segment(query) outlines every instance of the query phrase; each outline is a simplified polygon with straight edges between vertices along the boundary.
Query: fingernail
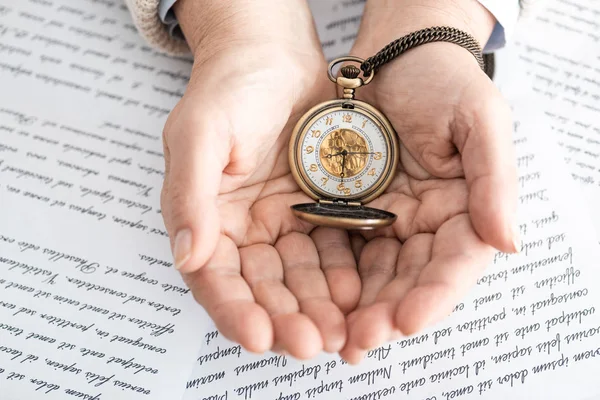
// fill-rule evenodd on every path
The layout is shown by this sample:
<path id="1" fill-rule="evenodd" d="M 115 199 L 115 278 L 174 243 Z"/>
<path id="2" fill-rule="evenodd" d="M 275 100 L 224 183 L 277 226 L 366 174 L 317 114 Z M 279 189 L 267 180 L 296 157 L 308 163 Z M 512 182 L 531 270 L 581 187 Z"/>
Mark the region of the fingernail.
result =
<path id="1" fill-rule="evenodd" d="M 175 239 L 174 247 L 173 251 L 174 261 L 175 268 L 178 270 L 188 261 L 191 256 L 192 244 L 192 233 L 190 229 L 185 229 L 178 232 Z"/>
<path id="2" fill-rule="evenodd" d="M 521 241 L 518 227 L 514 228 L 514 226 L 512 232 L 513 241 L 514 253 L 519 253 L 521 245 Z"/>

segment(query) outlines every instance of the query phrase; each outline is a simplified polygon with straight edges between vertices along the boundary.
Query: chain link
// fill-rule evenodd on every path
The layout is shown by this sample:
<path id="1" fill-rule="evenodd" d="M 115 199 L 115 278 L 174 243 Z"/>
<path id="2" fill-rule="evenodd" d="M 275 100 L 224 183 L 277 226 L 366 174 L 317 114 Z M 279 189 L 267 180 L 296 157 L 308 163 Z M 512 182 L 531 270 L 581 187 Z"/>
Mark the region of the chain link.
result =
<path id="1" fill-rule="evenodd" d="M 479 65 L 490 78 L 493 78 L 494 70 L 494 54 L 482 54 L 482 50 L 477 40 L 467 33 L 452 27 L 440 26 L 442 27 L 432 27 L 413 32 L 388 44 L 375 55 L 365 60 L 360 67 L 365 78 L 376 72 L 382 66 L 410 49 L 426 43 L 437 42 L 450 42 L 458 45 L 469 51 L 476 59 Z"/>

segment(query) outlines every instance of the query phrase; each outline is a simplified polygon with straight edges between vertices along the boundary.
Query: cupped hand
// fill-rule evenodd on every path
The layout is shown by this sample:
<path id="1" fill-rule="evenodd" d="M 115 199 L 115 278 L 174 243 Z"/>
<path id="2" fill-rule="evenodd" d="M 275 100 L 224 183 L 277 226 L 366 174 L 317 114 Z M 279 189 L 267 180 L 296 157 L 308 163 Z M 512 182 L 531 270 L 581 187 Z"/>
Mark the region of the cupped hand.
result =
<path id="1" fill-rule="evenodd" d="M 401 141 L 400 167 L 393 183 L 383 195 L 369 205 L 396 213 L 398 220 L 388 229 L 361 235 L 355 242 L 361 249 L 358 266 L 362 284 L 358 308 L 348 316 L 348 340 L 341 354 L 351 363 L 358 363 L 366 352 L 400 335 L 412 335 L 446 317 L 468 292 L 491 261 L 495 251 L 516 252 L 518 244 L 515 222 L 517 185 L 510 110 L 494 85 L 467 50 L 450 43 L 430 43 L 410 50 L 381 68 L 369 85 L 357 91 L 357 97 L 377 107 L 389 118 Z M 390 37 L 384 25 L 391 17 L 384 17 L 375 0 L 371 10 L 367 7 L 361 31 L 351 54 L 364 58 L 374 55 L 384 45 L 412 30 L 443 24 L 461 28 L 482 40 L 491 28 L 472 31 L 461 19 L 447 21 L 450 12 L 434 13 L 435 6 L 427 9 L 423 20 L 412 19 L 414 29 L 407 24 L 398 24 L 410 30 Z M 477 10 L 471 21 L 485 21 L 487 11 Z M 418 14 L 422 11 L 417 7 L 406 10 Z"/>
<path id="2" fill-rule="evenodd" d="M 346 337 L 345 314 L 355 307 L 360 291 L 360 283 L 348 236 L 345 232 L 314 228 L 299 221 L 290 211 L 291 204 L 310 201 L 299 189 L 290 173 L 287 146 L 293 125 L 306 110 L 318 103 L 335 97 L 335 89 L 326 76 L 326 65 L 308 8 L 302 1 L 281 2 L 264 7 L 259 2 L 242 2 L 231 16 L 204 20 L 215 28 L 198 41 L 192 40 L 195 58 L 192 76 L 185 94 L 168 119 L 164 131 L 166 174 L 161 198 L 164 221 L 170 236 L 176 265 L 197 301 L 205 308 L 222 335 L 252 352 L 281 351 L 302 359 L 314 357 L 319 351 L 336 352 L 343 347 Z M 187 20 L 198 2 L 182 1 L 178 11 L 184 29 L 193 37 L 196 22 Z M 220 2 L 212 2 L 219 12 L 226 12 Z M 272 32 L 261 29 L 261 17 L 263 22 Z M 208 6 L 201 13 L 216 11 Z"/>

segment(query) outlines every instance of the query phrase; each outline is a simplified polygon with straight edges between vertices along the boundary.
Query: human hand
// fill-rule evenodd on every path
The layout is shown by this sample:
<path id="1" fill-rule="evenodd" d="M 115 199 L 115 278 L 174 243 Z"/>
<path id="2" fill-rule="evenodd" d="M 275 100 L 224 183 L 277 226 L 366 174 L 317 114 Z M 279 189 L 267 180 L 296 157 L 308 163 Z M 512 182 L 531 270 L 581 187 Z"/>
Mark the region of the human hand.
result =
<path id="1" fill-rule="evenodd" d="M 360 300 L 357 309 L 348 316 L 348 342 L 340 354 L 351 363 L 359 363 L 365 352 L 401 335 L 411 335 L 438 322 L 447 315 L 470 289 L 490 262 L 495 251 L 514 252 L 517 248 L 517 232 L 515 228 L 516 196 L 516 166 L 512 144 L 512 127 L 509 109 L 498 91 L 468 51 L 452 43 L 431 43 L 414 48 L 382 67 L 369 85 L 357 91 L 357 98 L 367 101 L 388 116 L 401 141 L 400 169 L 388 191 L 369 205 L 396 213 L 399 219 L 389 229 L 362 235 L 356 242 L 361 249 L 358 265 L 362 283 Z M 460 0 L 444 2 L 423 0 L 371 0 L 366 5 L 360 32 L 351 54 L 366 59 L 390 42 L 406 34 L 426 27 L 446 25 L 467 31 L 484 45 L 496 21 L 476 0 Z"/>
<path id="2" fill-rule="evenodd" d="M 207 311 L 222 335 L 253 352 L 284 351 L 297 358 L 311 358 L 321 350 L 336 352 L 342 348 L 346 335 L 344 314 L 355 306 L 360 292 L 360 284 L 347 233 L 340 231 L 312 228 L 292 216 L 290 205 L 310 201 L 299 189 L 289 171 L 287 145 L 294 124 L 303 112 L 318 103 L 335 97 L 335 89 L 326 76 L 326 66 L 310 12 L 303 0 L 279 2 L 267 1 L 249 1 L 178 0 L 176 12 L 195 56 L 192 76 L 185 94 L 169 117 L 164 130 L 166 172 L 161 199 L 164 221 L 170 236 L 176 264 L 195 298 Z"/>

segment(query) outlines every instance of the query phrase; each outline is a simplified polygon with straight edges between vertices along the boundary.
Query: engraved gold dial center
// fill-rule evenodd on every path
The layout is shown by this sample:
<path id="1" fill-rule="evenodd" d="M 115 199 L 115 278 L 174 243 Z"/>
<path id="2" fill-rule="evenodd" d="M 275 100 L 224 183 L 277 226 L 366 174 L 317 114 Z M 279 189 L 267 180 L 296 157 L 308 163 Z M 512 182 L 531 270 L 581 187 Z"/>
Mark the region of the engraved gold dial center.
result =
<path id="1" fill-rule="evenodd" d="M 366 166 L 369 155 L 372 154 L 364 137 L 359 133 L 349 129 L 338 129 L 329 133 L 322 141 L 319 150 L 321 164 L 330 174 L 339 178 L 350 178 L 360 173 Z"/>

